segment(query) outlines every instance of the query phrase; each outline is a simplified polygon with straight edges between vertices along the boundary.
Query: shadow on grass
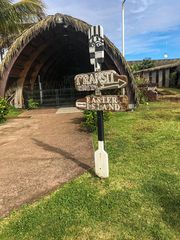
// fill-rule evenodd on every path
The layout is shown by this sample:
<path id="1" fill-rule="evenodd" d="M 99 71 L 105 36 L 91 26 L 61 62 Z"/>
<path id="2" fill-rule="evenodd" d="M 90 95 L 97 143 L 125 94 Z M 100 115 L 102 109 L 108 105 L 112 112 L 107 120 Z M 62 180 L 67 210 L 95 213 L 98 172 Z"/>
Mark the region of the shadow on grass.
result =
<path id="1" fill-rule="evenodd" d="M 178 180 L 176 176 L 165 173 L 160 176 L 160 178 L 150 181 L 152 182 L 147 183 L 144 185 L 146 189 L 148 189 L 149 193 L 152 194 L 151 198 L 156 200 L 157 204 L 162 208 L 162 217 L 163 221 L 164 221 L 173 228 L 173 229 L 178 230 L 180 226 L 179 222 L 180 216 L 180 207 L 179 209 L 180 203 L 180 197 L 178 192 L 178 188 L 177 183 L 178 185 Z"/>
<path id="2" fill-rule="evenodd" d="M 180 115 L 176 115 L 175 119 L 177 120 L 175 121 L 180 121 Z"/>
<path id="3" fill-rule="evenodd" d="M 91 181 L 86 180 L 84 181 L 75 181 L 58 191 L 49 198 L 32 207 L 26 208 L 22 211 L 20 216 L 11 220 L 4 227 L 2 235 L 8 237 L 0 239 L 15 239 L 22 240 L 26 235 L 26 239 L 76 239 L 76 235 L 81 239 L 99 239 L 97 237 L 99 232 L 103 234 L 101 239 L 169 239 L 174 239 L 169 231 L 169 227 L 165 227 L 165 229 L 161 229 L 161 224 L 152 217 L 152 213 L 149 214 L 147 219 L 144 219 L 143 215 L 140 215 L 144 199 L 141 199 L 142 195 L 139 195 L 134 189 L 111 190 L 108 181 L 104 181 L 97 185 L 93 185 Z M 170 193 L 165 189 L 157 184 L 153 184 L 158 180 L 155 179 L 147 185 L 151 198 L 156 199 L 157 195 L 157 203 L 164 208 L 165 216 L 163 214 L 163 220 L 169 221 L 173 224 L 171 217 L 173 205 L 177 204 L 177 199 L 173 197 L 171 198 Z M 178 224 L 178 218 L 174 219 Z M 110 238 L 109 232 L 113 234 Z M 159 214 L 162 212 L 157 209 Z M 147 220 L 150 222 L 147 224 Z M 170 207 L 165 205 L 170 205 Z M 168 219 L 168 214 L 170 218 Z"/>
<path id="4" fill-rule="evenodd" d="M 87 171 L 92 175 L 95 176 L 94 169 L 93 171 L 92 166 L 88 165 L 87 164 L 80 161 L 76 158 L 75 159 L 74 155 L 66 151 L 61 148 L 57 148 L 50 145 L 34 138 L 31 139 L 35 142 L 35 144 L 47 151 L 54 152 L 52 153 L 57 153 L 71 161 L 75 163 L 80 167 Z"/>

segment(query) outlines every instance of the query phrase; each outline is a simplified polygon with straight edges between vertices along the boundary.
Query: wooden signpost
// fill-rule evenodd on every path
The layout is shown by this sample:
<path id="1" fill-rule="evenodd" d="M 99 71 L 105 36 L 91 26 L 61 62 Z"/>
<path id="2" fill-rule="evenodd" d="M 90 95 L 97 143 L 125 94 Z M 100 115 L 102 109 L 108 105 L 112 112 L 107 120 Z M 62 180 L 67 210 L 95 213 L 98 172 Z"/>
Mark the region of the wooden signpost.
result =
<path id="1" fill-rule="evenodd" d="M 90 95 L 92 96 L 86 96 L 85 98 L 77 100 L 76 103 L 76 107 L 79 109 L 87 110 L 102 111 L 109 112 L 109 111 L 113 112 L 117 112 L 126 111 L 128 107 L 128 100 L 127 96 L 108 95 L 104 95 L 98 96 Z"/>
<path id="2" fill-rule="evenodd" d="M 105 178 L 109 177 L 109 170 L 108 155 L 104 148 L 104 130 L 103 111 L 121 112 L 128 110 L 128 97 L 124 95 L 101 95 L 101 91 L 105 90 L 123 88 L 127 85 L 127 77 L 123 75 L 120 75 L 113 70 L 101 71 L 101 64 L 104 60 L 104 35 L 102 26 L 92 26 L 89 30 L 88 34 L 89 40 L 89 44 L 90 62 L 94 67 L 94 72 L 90 73 L 85 73 L 79 74 L 75 76 L 75 88 L 79 91 L 94 91 L 95 95 L 86 96 L 85 98 L 76 101 L 76 108 L 84 110 L 90 110 L 97 111 L 98 138 L 98 150 L 94 153 L 95 163 L 95 169 L 96 175 L 101 178 Z"/>
<path id="3" fill-rule="evenodd" d="M 81 91 L 94 91 L 98 89 L 99 90 L 113 89 L 122 88 L 126 86 L 127 84 L 127 78 L 125 75 L 121 75 L 117 74 L 114 70 L 109 70 L 105 71 L 95 72 L 90 73 L 80 74 L 75 76 L 75 86 L 76 90 Z"/>

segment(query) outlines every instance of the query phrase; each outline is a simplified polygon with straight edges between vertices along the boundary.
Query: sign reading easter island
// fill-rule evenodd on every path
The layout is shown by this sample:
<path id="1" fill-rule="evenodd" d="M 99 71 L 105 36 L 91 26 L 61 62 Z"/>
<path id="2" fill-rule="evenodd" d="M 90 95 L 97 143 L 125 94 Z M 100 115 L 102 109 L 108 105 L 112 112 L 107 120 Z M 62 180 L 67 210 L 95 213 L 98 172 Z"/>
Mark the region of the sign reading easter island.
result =
<path id="1" fill-rule="evenodd" d="M 113 89 L 122 88 L 126 86 L 127 84 L 127 77 L 124 75 L 120 75 L 113 70 L 108 70 L 106 71 L 95 72 L 84 74 L 79 74 L 75 76 L 75 86 L 76 90 L 81 91 L 94 91 L 98 89 L 99 90 Z"/>
<path id="2" fill-rule="evenodd" d="M 76 101 L 76 107 L 79 109 L 86 110 L 105 111 L 119 112 L 126 111 L 128 107 L 128 98 L 127 96 L 109 95 L 102 95 L 98 96 L 90 95 L 92 96 L 87 96 L 84 98 L 80 99 Z"/>

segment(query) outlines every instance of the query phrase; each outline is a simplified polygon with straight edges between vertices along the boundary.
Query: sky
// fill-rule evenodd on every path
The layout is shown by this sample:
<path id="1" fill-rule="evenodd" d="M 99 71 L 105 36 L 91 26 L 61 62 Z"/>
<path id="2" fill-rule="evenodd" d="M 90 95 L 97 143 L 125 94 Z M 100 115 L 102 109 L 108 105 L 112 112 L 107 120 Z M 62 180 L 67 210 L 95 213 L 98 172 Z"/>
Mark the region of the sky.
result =
<path id="1" fill-rule="evenodd" d="M 164 54 L 167 53 L 169 58 L 180 58 L 180 0 L 126 0 L 125 5 L 125 56 L 127 60 L 135 60 L 147 58 L 156 59 L 160 59 L 164 58 Z M 121 27 L 122 22 L 121 19 L 121 0 L 44 0 L 46 4 L 48 14 L 54 14 L 58 12 L 60 13 L 67 14 L 85 21 L 93 25 L 99 24 L 103 26 L 105 34 L 119 49 L 120 51 L 122 50 L 121 45 L 122 38 Z"/>

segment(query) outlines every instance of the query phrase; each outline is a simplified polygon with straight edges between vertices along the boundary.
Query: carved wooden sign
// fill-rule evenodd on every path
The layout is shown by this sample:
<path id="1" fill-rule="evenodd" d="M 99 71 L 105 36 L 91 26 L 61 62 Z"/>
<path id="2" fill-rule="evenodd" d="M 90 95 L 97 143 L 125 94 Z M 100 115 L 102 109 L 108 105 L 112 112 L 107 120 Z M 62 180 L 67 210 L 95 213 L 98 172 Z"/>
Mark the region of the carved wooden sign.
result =
<path id="1" fill-rule="evenodd" d="M 76 90 L 81 91 L 94 91 L 98 89 L 99 90 L 113 89 L 122 88 L 126 86 L 127 84 L 127 77 L 124 75 L 120 75 L 113 70 L 109 70 L 105 71 L 95 72 L 83 74 L 79 74 L 75 76 L 75 86 Z"/>
<path id="2" fill-rule="evenodd" d="M 126 111 L 128 107 L 128 98 L 127 96 L 115 95 L 102 95 L 98 96 L 90 95 L 92 96 L 87 96 L 84 98 L 80 99 L 76 101 L 76 107 L 79 109 L 85 110 L 104 111 L 119 112 Z"/>

